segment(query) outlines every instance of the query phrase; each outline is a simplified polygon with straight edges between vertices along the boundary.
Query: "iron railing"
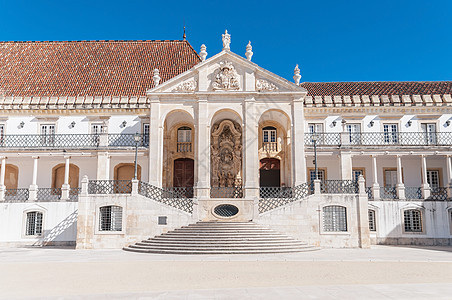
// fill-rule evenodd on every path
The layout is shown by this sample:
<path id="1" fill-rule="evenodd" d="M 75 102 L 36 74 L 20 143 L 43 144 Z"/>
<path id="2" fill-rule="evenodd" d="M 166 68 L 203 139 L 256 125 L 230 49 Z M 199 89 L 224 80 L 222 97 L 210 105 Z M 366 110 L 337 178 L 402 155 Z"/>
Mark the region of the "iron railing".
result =
<path id="1" fill-rule="evenodd" d="M 138 190 L 139 194 L 145 197 L 162 203 L 181 210 L 189 213 L 193 213 L 193 199 L 186 198 L 181 194 L 176 195 L 169 193 L 163 189 L 156 187 L 148 183 L 140 181 Z"/>
<path id="2" fill-rule="evenodd" d="M 430 197 L 426 200 L 436 201 L 444 201 L 448 200 L 448 191 L 447 193 L 448 188 L 446 187 L 433 187 L 435 188 L 431 188 L 431 193 Z"/>
<path id="3" fill-rule="evenodd" d="M 61 188 L 38 188 L 37 193 L 37 201 L 56 201 L 61 200 L 62 191 Z"/>
<path id="4" fill-rule="evenodd" d="M 372 187 L 366 187 L 365 190 L 369 200 L 373 200 L 374 199 L 373 195 L 373 191 Z"/>
<path id="5" fill-rule="evenodd" d="M 448 146 L 452 145 L 452 132 L 385 132 L 363 132 L 361 133 L 319 133 L 315 134 L 311 133 L 305 134 L 305 145 L 313 146 L 314 144 L 312 137 L 315 135 L 317 136 L 317 146 L 344 146 L 349 145 L 372 146 Z"/>
<path id="6" fill-rule="evenodd" d="M 90 180 L 88 184 L 88 194 L 130 194 L 132 190 L 132 184 L 130 180 Z"/>
<path id="7" fill-rule="evenodd" d="M 76 202 L 78 201 L 78 197 L 81 192 L 81 188 L 70 188 L 69 195 L 69 201 Z"/>
<path id="8" fill-rule="evenodd" d="M 5 201 L 10 202 L 24 202 L 28 200 L 29 198 L 29 189 L 27 188 L 20 188 L 16 189 L 6 189 L 5 192 Z"/>
<path id="9" fill-rule="evenodd" d="M 17 149 L 35 149 L 39 148 L 52 149 L 88 149 L 110 147 L 110 148 L 121 147 L 135 147 L 134 134 L 108 134 L 108 144 L 102 145 L 102 134 L 52 134 L 48 135 L 34 134 L 28 134 L 26 135 L 4 135 L 0 136 L 0 148 Z M 141 138 L 141 140 L 138 146 L 141 147 L 148 147 L 148 139 Z"/>
<path id="10" fill-rule="evenodd" d="M 421 187 L 405 187 L 405 198 L 408 200 L 418 200 L 423 199 L 422 191 Z"/>
<path id="11" fill-rule="evenodd" d="M 259 209 L 259 213 L 263 213 L 270 210 L 280 207 L 292 202 L 305 198 L 312 193 L 312 183 L 304 183 L 293 188 L 291 187 L 261 187 L 260 190 Z"/>
<path id="12" fill-rule="evenodd" d="M 236 186 L 232 187 L 211 187 L 210 192 L 210 197 L 213 198 L 243 198 L 243 191 L 242 186 Z"/>
<path id="13" fill-rule="evenodd" d="M 194 190 L 193 187 L 165 187 L 167 188 L 163 188 L 163 198 L 193 198 L 194 194 Z"/>
<path id="14" fill-rule="evenodd" d="M 323 180 L 325 181 L 321 181 L 321 193 L 336 194 L 355 194 L 359 193 L 359 190 L 358 181 L 354 180 Z"/>
<path id="15" fill-rule="evenodd" d="M 380 187 L 380 198 L 384 200 L 393 199 L 397 199 L 398 197 L 396 189 L 396 187 Z"/>

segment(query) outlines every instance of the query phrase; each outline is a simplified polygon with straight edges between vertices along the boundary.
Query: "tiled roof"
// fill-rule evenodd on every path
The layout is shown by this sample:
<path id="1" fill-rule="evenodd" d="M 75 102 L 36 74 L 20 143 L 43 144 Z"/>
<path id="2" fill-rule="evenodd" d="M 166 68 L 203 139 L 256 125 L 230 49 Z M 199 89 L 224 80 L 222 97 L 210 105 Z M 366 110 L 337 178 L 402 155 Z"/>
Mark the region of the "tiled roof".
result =
<path id="1" fill-rule="evenodd" d="M 146 90 L 153 87 L 153 71 L 156 67 L 160 71 L 161 83 L 189 69 L 200 62 L 200 58 L 187 41 L 156 41 L 73 41 L 51 42 L 0 42 L 0 95 L 22 97 L 33 96 L 37 97 L 56 96 L 145 96 Z"/>
<path id="2" fill-rule="evenodd" d="M 447 94 L 452 94 L 452 81 L 439 81 L 435 82 L 305 82 L 300 85 L 308 90 L 308 96 L 330 96 L 339 95 L 343 96 L 364 95 L 424 95 Z"/>

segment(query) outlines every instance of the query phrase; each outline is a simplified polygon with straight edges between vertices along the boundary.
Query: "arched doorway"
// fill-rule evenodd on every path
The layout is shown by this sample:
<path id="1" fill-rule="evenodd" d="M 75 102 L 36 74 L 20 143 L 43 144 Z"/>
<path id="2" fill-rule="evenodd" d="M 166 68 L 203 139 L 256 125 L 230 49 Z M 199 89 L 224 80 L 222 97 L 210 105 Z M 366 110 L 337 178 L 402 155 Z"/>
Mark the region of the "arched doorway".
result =
<path id="1" fill-rule="evenodd" d="M 174 161 L 173 182 L 173 186 L 176 187 L 193 187 L 194 181 L 194 161 L 193 159 L 185 158 L 175 159 Z"/>
<path id="2" fill-rule="evenodd" d="M 65 164 L 63 163 L 56 166 L 52 169 L 52 188 L 61 188 L 64 183 L 65 169 Z M 71 188 L 78 188 L 79 184 L 79 167 L 73 164 L 70 164 L 69 171 L 69 184 Z"/>
<path id="3" fill-rule="evenodd" d="M 116 165 L 114 169 L 114 179 L 117 180 L 132 180 L 134 177 L 134 173 L 135 167 L 134 163 L 123 163 Z M 141 166 L 137 164 L 137 179 L 141 181 Z"/>
<path id="4" fill-rule="evenodd" d="M 280 160 L 275 158 L 265 158 L 260 160 L 260 187 L 280 187 Z"/>

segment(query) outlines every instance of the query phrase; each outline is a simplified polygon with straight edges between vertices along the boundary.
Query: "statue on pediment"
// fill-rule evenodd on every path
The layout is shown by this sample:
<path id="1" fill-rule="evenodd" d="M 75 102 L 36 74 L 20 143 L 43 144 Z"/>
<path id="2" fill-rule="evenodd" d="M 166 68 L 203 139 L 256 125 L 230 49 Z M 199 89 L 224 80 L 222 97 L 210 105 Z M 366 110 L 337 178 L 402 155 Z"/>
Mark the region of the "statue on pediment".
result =
<path id="1" fill-rule="evenodd" d="M 239 90 L 240 86 L 239 83 L 238 74 L 235 69 L 231 62 L 226 61 L 220 63 L 220 67 L 218 72 L 215 77 L 215 79 L 212 84 L 213 90 L 222 90 L 226 91 L 231 90 Z"/>

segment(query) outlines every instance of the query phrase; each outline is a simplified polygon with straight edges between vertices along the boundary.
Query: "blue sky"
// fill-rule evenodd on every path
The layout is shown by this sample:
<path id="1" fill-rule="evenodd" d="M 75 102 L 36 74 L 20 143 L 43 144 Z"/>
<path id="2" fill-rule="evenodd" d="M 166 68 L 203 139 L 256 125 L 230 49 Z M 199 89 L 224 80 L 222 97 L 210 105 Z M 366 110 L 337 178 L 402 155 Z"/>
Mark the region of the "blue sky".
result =
<path id="1" fill-rule="evenodd" d="M 2 14 L 0 25 L 0 40 L 85 40 L 182 39 L 184 21 L 187 28 L 187 39 L 198 52 L 201 44 L 206 44 L 209 57 L 221 51 L 221 35 L 227 28 L 232 37 L 231 50 L 243 56 L 247 42 L 251 39 L 254 54 L 253 62 L 292 81 L 293 69 L 296 63 L 300 65 L 302 81 L 415 81 L 452 80 L 452 1 L 385 1 L 155 1 L 51 1 L 0 0 L 0 10 Z"/>

